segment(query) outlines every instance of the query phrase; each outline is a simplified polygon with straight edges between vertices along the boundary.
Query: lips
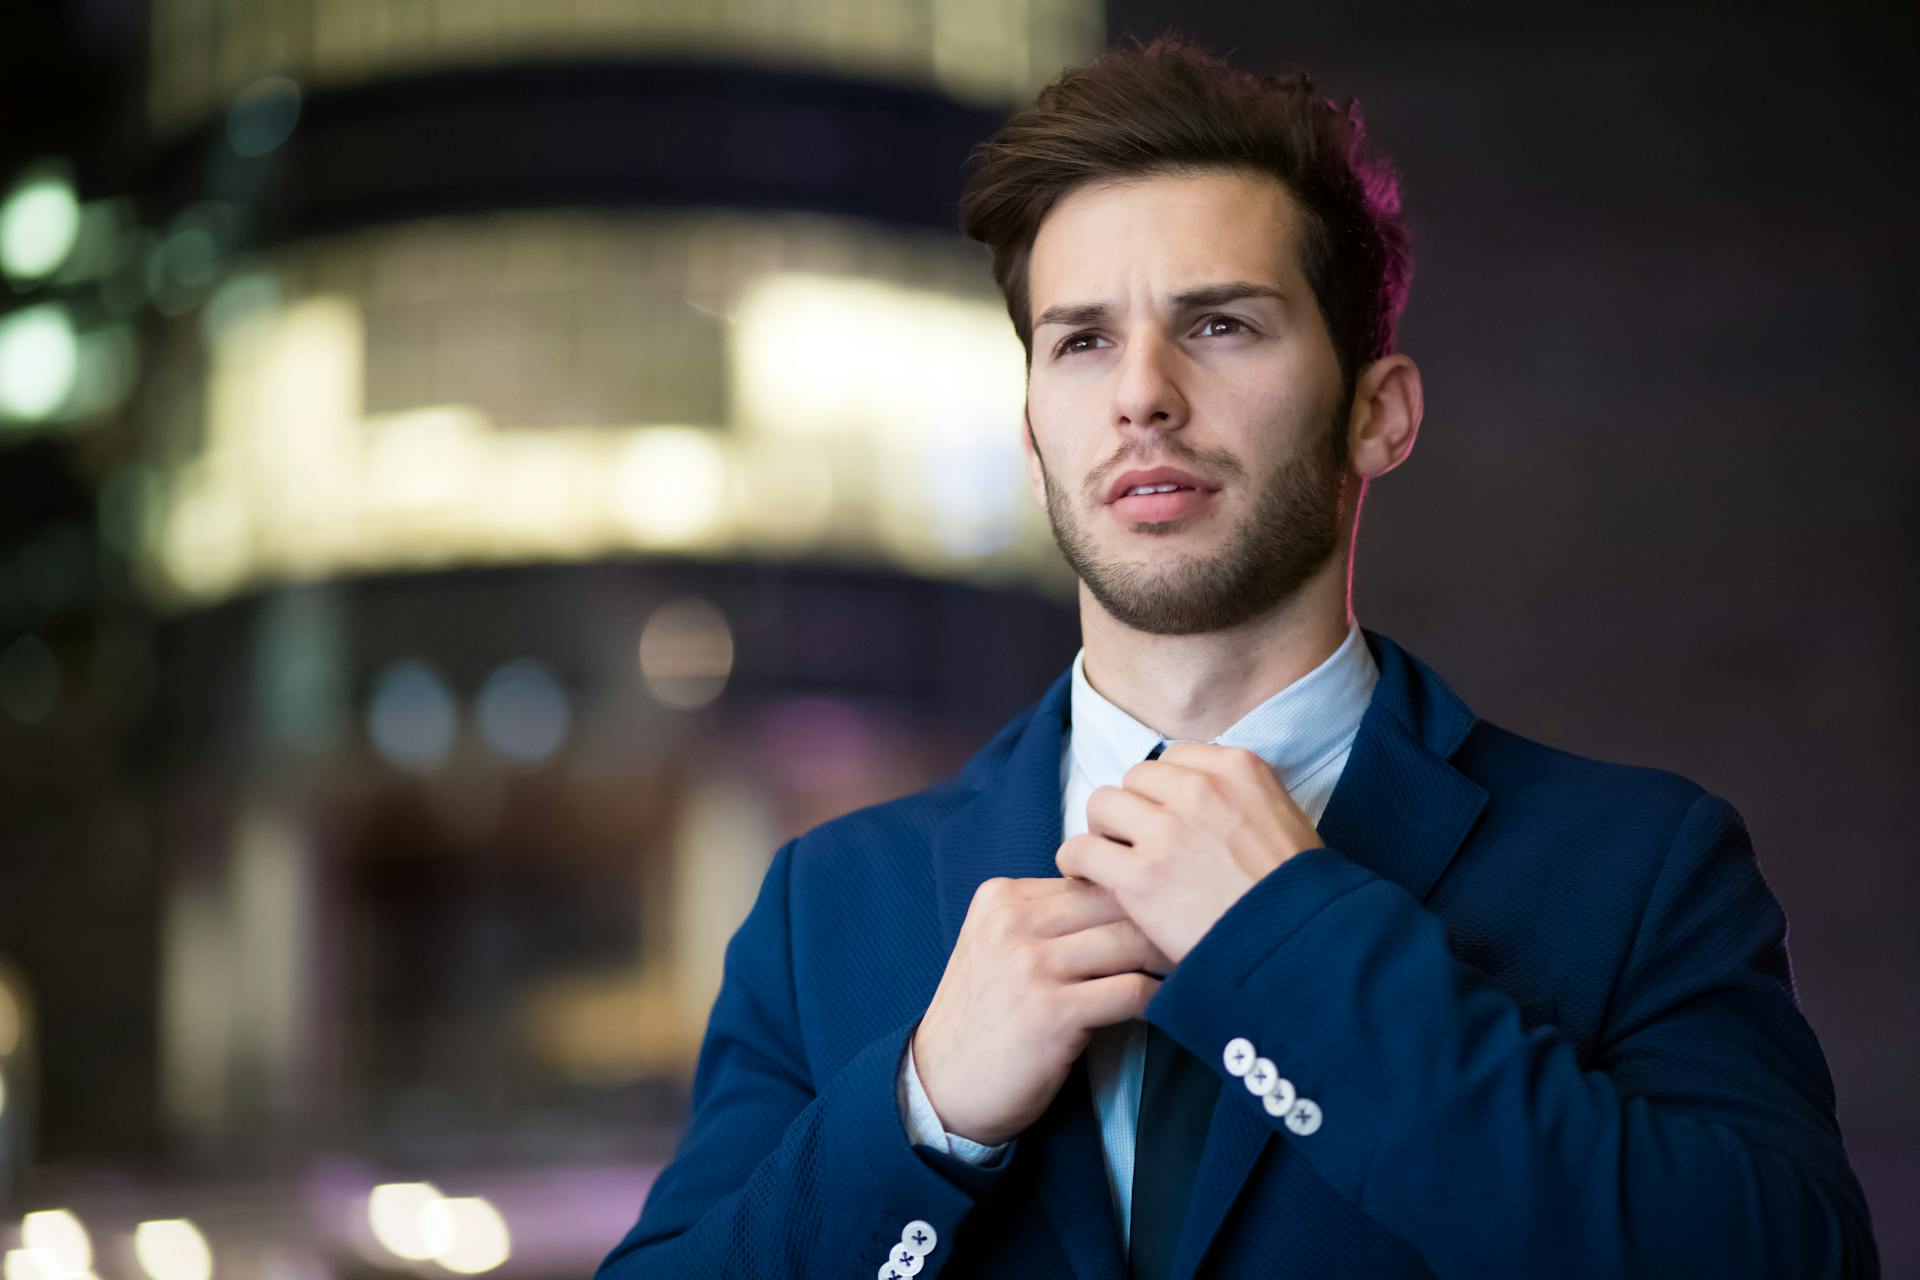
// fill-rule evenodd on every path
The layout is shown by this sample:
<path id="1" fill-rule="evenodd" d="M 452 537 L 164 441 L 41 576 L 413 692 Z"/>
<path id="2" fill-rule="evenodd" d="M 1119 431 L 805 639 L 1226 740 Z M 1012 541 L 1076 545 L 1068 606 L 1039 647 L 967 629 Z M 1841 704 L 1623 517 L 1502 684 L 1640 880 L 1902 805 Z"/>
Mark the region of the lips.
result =
<path id="1" fill-rule="evenodd" d="M 1127 472 L 1110 485 L 1105 507 L 1117 519 L 1127 526 L 1165 526 L 1199 516 L 1208 511 L 1219 487 L 1173 467 Z"/>
<path id="2" fill-rule="evenodd" d="M 1174 468 L 1161 467 L 1148 470 L 1130 471 L 1119 476 L 1108 489 L 1105 500 L 1109 505 L 1124 498 L 1148 496 L 1137 491 L 1156 490 L 1171 493 L 1189 490 L 1210 493 L 1217 491 L 1218 486 L 1208 484 L 1188 473 Z"/>

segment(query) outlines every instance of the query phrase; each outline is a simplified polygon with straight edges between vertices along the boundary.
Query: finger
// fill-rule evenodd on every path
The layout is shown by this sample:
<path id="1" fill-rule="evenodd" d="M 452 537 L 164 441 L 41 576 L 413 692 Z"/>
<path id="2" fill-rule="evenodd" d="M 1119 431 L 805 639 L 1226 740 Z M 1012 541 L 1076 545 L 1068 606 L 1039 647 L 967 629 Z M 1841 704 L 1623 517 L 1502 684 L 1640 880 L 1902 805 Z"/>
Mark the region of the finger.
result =
<path id="1" fill-rule="evenodd" d="M 1162 979 L 1139 973 L 1128 973 L 1092 979 L 1066 987 L 1063 993 L 1074 1025 L 1087 1029 L 1117 1024 L 1139 1017 L 1160 987 Z"/>
<path id="2" fill-rule="evenodd" d="M 1065 886 L 1064 890 L 1035 905 L 1031 915 L 1030 936 L 1051 938 L 1078 932 L 1128 917 L 1111 892 L 1083 879 L 1062 879 L 1055 882 Z"/>
<path id="3" fill-rule="evenodd" d="M 1154 824 L 1164 817 L 1165 811 L 1160 804 L 1133 790 L 1103 785 L 1094 791 L 1088 800 L 1087 817 L 1089 832 L 1128 844 L 1136 844 L 1151 833 Z"/>
<path id="4" fill-rule="evenodd" d="M 1118 897 L 1129 870 L 1131 850 L 1125 845 L 1090 832 L 1069 839 L 1060 846 L 1055 861 L 1062 874 L 1092 882 Z"/>
<path id="5" fill-rule="evenodd" d="M 1209 775 L 1228 782 L 1263 779 L 1277 781 L 1273 767 L 1252 750 L 1242 747 L 1196 742 L 1175 743 L 1159 759 L 1182 768 Z"/>
<path id="6" fill-rule="evenodd" d="M 1167 762 L 1171 750 L 1157 762 L 1143 762 L 1132 767 L 1123 778 L 1123 786 L 1167 808 L 1198 814 L 1221 804 L 1244 805 L 1257 796 L 1275 799 L 1284 806 L 1297 807 L 1279 774 L 1260 755 L 1243 748 L 1191 742 L 1174 763 Z"/>
<path id="7" fill-rule="evenodd" d="M 1009 878 L 1009 891 L 1023 900 L 1038 900 L 1079 891 L 1080 887 L 1055 876 Z"/>
<path id="8" fill-rule="evenodd" d="M 1236 752 L 1244 750 L 1209 742 L 1191 741 L 1180 741 L 1169 745 L 1158 758 L 1159 762 L 1205 771 L 1216 771 Z"/>
<path id="9" fill-rule="evenodd" d="M 1051 939 L 1045 944 L 1048 969 L 1059 978 L 1072 981 L 1137 971 L 1164 973 L 1166 958 L 1131 919 L 1121 919 Z"/>
<path id="10" fill-rule="evenodd" d="M 1163 761 L 1144 761 L 1131 766 L 1123 776 L 1122 787 L 1127 792 L 1164 808 L 1191 802 L 1201 788 L 1208 786 L 1212 775 L 1183 764 L 1168 763 Z"/>
<path id="11" fill-rule="evenodd" d="M 1066 892 L 1071 892 L 1074 888 L 1057 877 L 991 877 L 981 882 L 975 889 L 975 901 L 984 900 L 987 905 L 1004 905 L 1010 903 L 1045 899 Z"/>

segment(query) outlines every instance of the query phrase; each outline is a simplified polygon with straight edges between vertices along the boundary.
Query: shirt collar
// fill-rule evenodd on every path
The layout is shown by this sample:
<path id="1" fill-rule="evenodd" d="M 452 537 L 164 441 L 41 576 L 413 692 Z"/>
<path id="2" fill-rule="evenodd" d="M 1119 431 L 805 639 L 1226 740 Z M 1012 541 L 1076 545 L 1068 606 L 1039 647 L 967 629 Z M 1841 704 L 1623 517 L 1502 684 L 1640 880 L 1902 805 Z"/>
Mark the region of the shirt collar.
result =
<path id="1" fill-rule="evenodd" d="M 1341 645 L 1319 665 L 1255 707 L 1213 741 L 1218 744 L 1248 748 L 1266 760 L 1291 790 L 1350 747 L 1380 674 L 1356 620 Z M 1071 675 L 1071 755 L 1095 785 L 1117 785 L 1127 769 L 1142 759 L 1165 736 L 1133 718 L 1093 688 L 1084 674 L 1084 648 L 1074 658 Z"/>

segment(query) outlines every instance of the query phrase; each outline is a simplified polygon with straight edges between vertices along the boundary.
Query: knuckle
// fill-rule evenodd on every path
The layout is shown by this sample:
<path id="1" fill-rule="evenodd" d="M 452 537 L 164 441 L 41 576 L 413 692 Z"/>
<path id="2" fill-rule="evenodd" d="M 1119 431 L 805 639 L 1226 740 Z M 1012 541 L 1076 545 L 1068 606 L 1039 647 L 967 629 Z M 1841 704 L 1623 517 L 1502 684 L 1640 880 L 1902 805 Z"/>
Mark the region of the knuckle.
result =
<path id="1" fill-rule="evenodd" d="M 1003 904 L 994 914 L 995 936 L 1004 940 L 1022 937 L 1031 934 L 1034 909 L 1030 903 L 1013 899 Z"/>
<path id="2" fill-rule="evenodd" d="M 1043 947 L 1037 944 L 1029 944 L 1012 948 L 1009 953 L 1009 963 L 1013 979 L 1028 984 L 1036 982 L 1046 974 L 1047 958 Z"/>

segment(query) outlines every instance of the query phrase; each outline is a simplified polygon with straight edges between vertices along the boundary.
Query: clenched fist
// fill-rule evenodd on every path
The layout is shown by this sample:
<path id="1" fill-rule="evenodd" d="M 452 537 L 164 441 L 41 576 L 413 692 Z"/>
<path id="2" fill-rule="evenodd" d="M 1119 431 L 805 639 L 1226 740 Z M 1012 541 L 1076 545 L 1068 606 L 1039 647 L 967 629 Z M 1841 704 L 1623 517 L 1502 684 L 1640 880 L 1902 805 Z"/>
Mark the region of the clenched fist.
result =
<path id="1" fill-rule="evenodd" d="M 1172 966 L 1104 888 L 1071 878 L 998 879 L 985 880 L 976 891 L 940 983 L 911 1043 L 915 1065 L 925 1092 L 946 1131 L 985 1145 L 996 1145 L 1024 1131 L 1045 1111 L 1096 1028 L 1138 1018 Z"/>

